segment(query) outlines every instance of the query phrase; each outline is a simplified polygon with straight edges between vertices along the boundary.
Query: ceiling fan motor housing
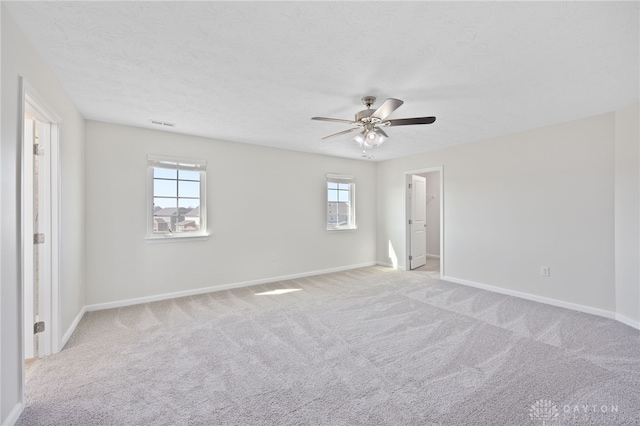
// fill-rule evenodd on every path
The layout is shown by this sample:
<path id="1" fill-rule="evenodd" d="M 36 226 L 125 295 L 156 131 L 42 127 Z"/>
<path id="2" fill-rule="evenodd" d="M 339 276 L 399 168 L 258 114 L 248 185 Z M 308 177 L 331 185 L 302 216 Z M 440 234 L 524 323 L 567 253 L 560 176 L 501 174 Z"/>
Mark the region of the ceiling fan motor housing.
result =
<path id="1" fill-rule="evenodd" d="M 376 118 L 371 118 L 371 115 L 376 111 L 371 109 L 367 109 L 357 112 L 355 115 L 355 121 L 359 122 L 368 123 L 375 123 L 380 122 L 380 119 Z"/>

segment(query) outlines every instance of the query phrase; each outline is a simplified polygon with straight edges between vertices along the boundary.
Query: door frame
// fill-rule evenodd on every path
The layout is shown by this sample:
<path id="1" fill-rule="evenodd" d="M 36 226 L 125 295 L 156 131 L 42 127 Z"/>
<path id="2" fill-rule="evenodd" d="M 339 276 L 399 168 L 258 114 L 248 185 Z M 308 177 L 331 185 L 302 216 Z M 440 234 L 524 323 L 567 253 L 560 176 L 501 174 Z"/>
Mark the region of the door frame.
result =
<path id="1" fill-rule="evenodd" d="M 25 141 L 24 123 L 27 106 L 38 113 L 39 118 L 48 124 L 50 137 L 49 142 L 49 163 L 50 185 L 48 196 L 50 225 L 45 238 L 49 238 L 50 244 L 46 245 L 45 256 L 50 257 L 50 267 L 46 274 L 49 288 L 46 293 L 49 297 L 44 314 L 45 330 L 49 330 L 49 338 L 45 340 L 45 348 L 40 352 L 46 356 L 60 351 L 60 312 L 59 305 L 60 241 L 60 160 L 59 150 L 61 118 L 24 78 L 20 77 L 19 133 L 20 139 L 20 215 L 21 221 L 20 244 L 20 275 L 21 279 L 20 300 L 20 324 L 22 369 L 21 373 L 23 396 L 23 404 L 25 400 L 25 374 L 24 359 L 25 355 L 24 334 L 25 325 L 24 312 L 25 274 L 24 255 L 25 251 L 33 241 L 33 235 L 25 235 L 25 223 L 33 220 L 33 211 L 28 211 L 24 208 L 26 196 L 33 196 L 33 184 L 29 187 L 25 186 L 26 180 L 24 175 L 25 161 L 33 156 L 33 146 Z"/>
<path id="2" fill-rule="evenodd" d="M 409 256 L 411 251 L 411 228 L 408 221 L 411 217 L 411 200 L 410 198 L 411 192 L 408 186 L 411 182 L 411 175 L 416 175 L 431 172 L 440 172 L 440 197 L 439 201 L 440 219 L 440 279 L 445 275 L 444 248 L 445 247 L 444 220 L 444 165 L 423 168 L 404 171 L 404 195 L 405 201 L 404 210 L 404 227 L 405 231 L 404 236 L 404 247 L 405 251 L 404 256 L 405 265 L 404 270 L 411 271 L 411 265 L 409 260 Z"/>

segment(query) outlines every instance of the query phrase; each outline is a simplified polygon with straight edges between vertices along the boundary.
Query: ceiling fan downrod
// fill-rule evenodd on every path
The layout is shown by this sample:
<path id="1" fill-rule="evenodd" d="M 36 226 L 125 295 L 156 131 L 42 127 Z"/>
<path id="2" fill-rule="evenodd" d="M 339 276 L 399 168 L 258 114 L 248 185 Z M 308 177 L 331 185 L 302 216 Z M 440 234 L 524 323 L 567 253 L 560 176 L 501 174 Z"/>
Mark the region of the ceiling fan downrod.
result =
<path id="1" fill-rule="evenodd" d="M 366 96 L 361 99 L 362 103 L 366 106 L 367 109 L 360 111 L 355 114 L 355 121 L 363 124 L 368 123 L 377 123 L 381 121 L 374 117 L 372 119 L 371 115 L 375 112 L 371 107 L 376 102 L 376 98 L 372 96 Z"/>

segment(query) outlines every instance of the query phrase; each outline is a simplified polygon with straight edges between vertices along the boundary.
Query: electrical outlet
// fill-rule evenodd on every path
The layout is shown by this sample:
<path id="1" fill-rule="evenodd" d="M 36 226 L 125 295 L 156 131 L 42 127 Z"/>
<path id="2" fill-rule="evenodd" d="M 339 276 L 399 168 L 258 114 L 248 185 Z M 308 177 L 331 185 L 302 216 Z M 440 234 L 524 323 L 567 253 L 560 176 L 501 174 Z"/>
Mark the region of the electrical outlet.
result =
<path id="1" fill-rule="evenodd" d="M 544 277 L 550 277 L 550 267 L 548 266 L 541 266 L 540 269 L 540 275 Z"/>

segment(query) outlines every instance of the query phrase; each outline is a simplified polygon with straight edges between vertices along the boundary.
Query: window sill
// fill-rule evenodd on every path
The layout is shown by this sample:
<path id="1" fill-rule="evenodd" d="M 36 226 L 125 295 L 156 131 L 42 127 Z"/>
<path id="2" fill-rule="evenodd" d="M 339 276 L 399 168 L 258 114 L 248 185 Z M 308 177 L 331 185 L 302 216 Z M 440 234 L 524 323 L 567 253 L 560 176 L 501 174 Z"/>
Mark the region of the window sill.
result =
<path id="1" fill-rule="evenodd" d="M 209 234 L 185 235 L 165 234 L 167 235 L 155 236 L 149 236 L 145 237 L 146 243 L 155 243 L 174 242 L 197 241 L 205 241 L 209 239 Z"/>
<path id="2" fill-rule="evenodd" d="M 357 230 L 357 227 L 353 226 L 355 227 L 346 227 L 332 228 L 328 228 L 325 230 L 329 232 L 338 231 L 342 231 Z"/>

